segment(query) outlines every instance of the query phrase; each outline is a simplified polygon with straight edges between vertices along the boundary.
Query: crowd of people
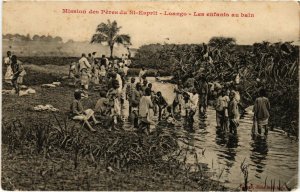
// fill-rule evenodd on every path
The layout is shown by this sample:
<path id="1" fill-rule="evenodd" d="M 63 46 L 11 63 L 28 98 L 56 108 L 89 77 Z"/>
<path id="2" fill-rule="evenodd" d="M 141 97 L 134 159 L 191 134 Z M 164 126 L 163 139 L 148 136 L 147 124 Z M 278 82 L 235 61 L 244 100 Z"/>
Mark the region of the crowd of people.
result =
<path id="1" fill-rule="evenodd" d="M 114 60 L 110 61 L 103 55 L 99 61 L 94 58 L 91 54 L 87 57 L 82 53 L 82 58 L 79 60 L 78 65 L 74 64 L 71 68 L 70 74 L 75 77 L 74 71 L 79 71 L 82 89 L 81 90 L 82 96 L 86 96 L 88 90 L 89 82 L 103 85 L 100 93 L 100 97 L 95 107 L 95 113 L 97 117 L 108 120 L 105 122 L 111 122 L 109 128 L 117 129 L 116 125 L 125 120 L 122 112 L 124 100 L 128 100 L 129 106 L 129 119 L 132 123 L 134 127 L 141 131 L 148 133 L 151 124 L 156 124 L 153 117 L 156 116 L 158 121 L 165 120 L 171 124 L 183 117 L 186 126 L 193 130 L 194 119 L 197 112 L 203 118 L 207 118 L 208 98 L 214 98 L 214 102 L 213 106 L 216 111 L 216 119 L 217 129 L 233 134 L 237 134 L 240 116 L 243 108 L 241 103 L 240 90 L 240 78 L 239 74 L 230 84 L 221 84 L 217 82 L 211 83 L 206 80 L 205 74 L 200 74 L 197 76 L 188 79 L 183 83 L 180 79 L 174 88 L 175 98 L 170 106 L 160 91 L 155 92 L 152 88 L 152 84 L 147 81 L 147 70 L 144 68 L 141 69 L 137 78 L 133 77 L 127 79 L 127 72 L 131 62 L 125 55 L 119 60 Z M 259 98 L 257 98 L 254 104 L 254 127 L 258 134 L 262 133 L 262 127 L 264 130 L 264 134 L 267 134 L 267 128 L 270 106 L 265 90 L 261 89 Z M 79 109 L 86 119 L 94 119 L 94 113 L 90 111 L 86 112 L 80 106 L 78 110 L 73 108 L 74 118 L 78 119 L 77 115 Z M 78 96 L 76 96 L 72 106 L 78 106 Z M 86 121 L 91 131 L 94 131 Z"/>

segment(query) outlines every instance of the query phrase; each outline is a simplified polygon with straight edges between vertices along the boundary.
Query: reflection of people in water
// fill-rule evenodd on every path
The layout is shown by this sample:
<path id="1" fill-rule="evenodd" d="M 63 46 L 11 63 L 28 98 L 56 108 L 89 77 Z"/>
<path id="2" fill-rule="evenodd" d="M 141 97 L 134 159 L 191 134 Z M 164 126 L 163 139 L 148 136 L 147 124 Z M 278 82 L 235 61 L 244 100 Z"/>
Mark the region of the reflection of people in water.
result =
<path id="1" fill-rule="evenodd" d="M 235 161 L 236 153 L 237 155 L 236 149 L 238 145 L 238 137 L 234 135 L 229 135 L 223 134 L 225 133 L 218 129 L 216 131 L 216 144 L 225 149 L 219 151 L 224 153 L 225 154 L 220 154 L 218 155 L 222 158 L 224 158 L 229 161 L 226 161 L 226 166 L 229 168 L 233 167 Z"/>
<path id="2" fill-rule="evenodd" d="M 268 147 L 267 143 L 265 139 L 264 139 L 259 138 L 255 139 L 251 145 L 252 149 L 251 150 L 252 152 L 250 156 L 251 161 L 255 164 L 256 168 L 256 172 L 258 173 L 262 173 L 264 170 L 265 165 L 264 161 L 266 160 L 266 157 L 268 153 Z"/>

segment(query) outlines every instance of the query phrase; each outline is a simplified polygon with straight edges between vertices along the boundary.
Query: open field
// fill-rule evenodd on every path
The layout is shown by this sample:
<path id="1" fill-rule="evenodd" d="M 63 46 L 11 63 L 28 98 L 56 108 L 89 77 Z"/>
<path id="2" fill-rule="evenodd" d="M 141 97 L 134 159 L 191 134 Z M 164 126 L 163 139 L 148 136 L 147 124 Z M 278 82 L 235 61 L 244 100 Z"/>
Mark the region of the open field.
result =
<path id="1" fill-rule="evenodd" d="M 88 42 L 75 42 L 71 43 L 55 42 L 51 42 L 29 41 L 16 41 L 2 40 L 2 54 L 5 55 L 7 51 L 11 51 L 19 56 L 36 56 L 41 57 L 39 56 L 64 57 L 77 57 L 81 56 L 83 50 L 85 50 L 85 53 L 91 53 L 96 51 L 99 58 L 103 54 L 109 57 L 110 52 L 108 47 L 100 44 L 91 44 Z M 117 46 L 114 50 L 114 56 L 121 57 L 121 55 L 127 53 L 127 49 L 122 46 Z M 131 53 L 134 54 L 134 51 Z"/>

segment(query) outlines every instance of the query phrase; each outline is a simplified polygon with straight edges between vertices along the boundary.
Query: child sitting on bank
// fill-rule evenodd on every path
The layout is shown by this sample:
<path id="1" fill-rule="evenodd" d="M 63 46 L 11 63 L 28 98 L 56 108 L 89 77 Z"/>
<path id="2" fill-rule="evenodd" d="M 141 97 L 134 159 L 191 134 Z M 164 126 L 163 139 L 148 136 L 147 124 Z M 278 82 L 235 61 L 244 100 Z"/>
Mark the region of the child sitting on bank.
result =
<path id="1" fill-rule="evenodd" d="M 73 120 L 76 120 L 83 121 L 85 126 L 86 124 L 90 131 L 95 132 L 96 130 L 92 128 L 92 127 L 88 121 L 91 117 L 94 122 L 95 125 L 100 123 L 101 122 L 97 121 L 94 115 L 94 111 L 91 109 L 84 110 L 82 105 L 81 102 L 81 91 L 77 90 L 74 93 L 74 98 L 75 98 L 72 103 L 70 109 L 70 115 Z"/>
<path id="2" fill-rule="evenodd" d="M 101 120 L 103 126 L 108 127 L 112 125 L 112 120 L 114 119 L 110 116 L 111 114 L 111 109 L 109 104 L 109 100 L 110 99 L 106 98 L 106 92 L 104 91 L 100 91 L 100 97 L 97 101 L 96 105 L 95 106 L 95 116 L 99 119 Z"/>

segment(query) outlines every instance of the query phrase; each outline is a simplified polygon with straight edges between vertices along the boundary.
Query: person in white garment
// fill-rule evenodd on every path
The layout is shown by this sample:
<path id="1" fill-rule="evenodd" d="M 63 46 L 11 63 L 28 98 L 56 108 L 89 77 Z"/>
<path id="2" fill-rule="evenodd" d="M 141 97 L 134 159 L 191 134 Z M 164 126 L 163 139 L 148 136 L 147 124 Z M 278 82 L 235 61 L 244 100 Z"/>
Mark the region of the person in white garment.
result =
<path id="1" fill-rule="evenodd" d="M 83 52 L 81 59 L 79 61 L 79 65 L 81 83 L 82 88 L 86 91 L 88 90 L 89 83 L 90 77 L 91 79 L 91 74 L 89 73 L 91 66 L 88 61 L 85 54 Z"/>
<path id="2" fill-rule="evenodd" d="M 4 77 L 5 81 L 5 82 L 10 83 L 11 83 L 12 77 L 13 79 L 13 74 L 11 66 L 11 52 L 9 51 L 7 51 L 7 57 L 4 58 L 4 65 L 7 66 L 6 72 Z"/>

